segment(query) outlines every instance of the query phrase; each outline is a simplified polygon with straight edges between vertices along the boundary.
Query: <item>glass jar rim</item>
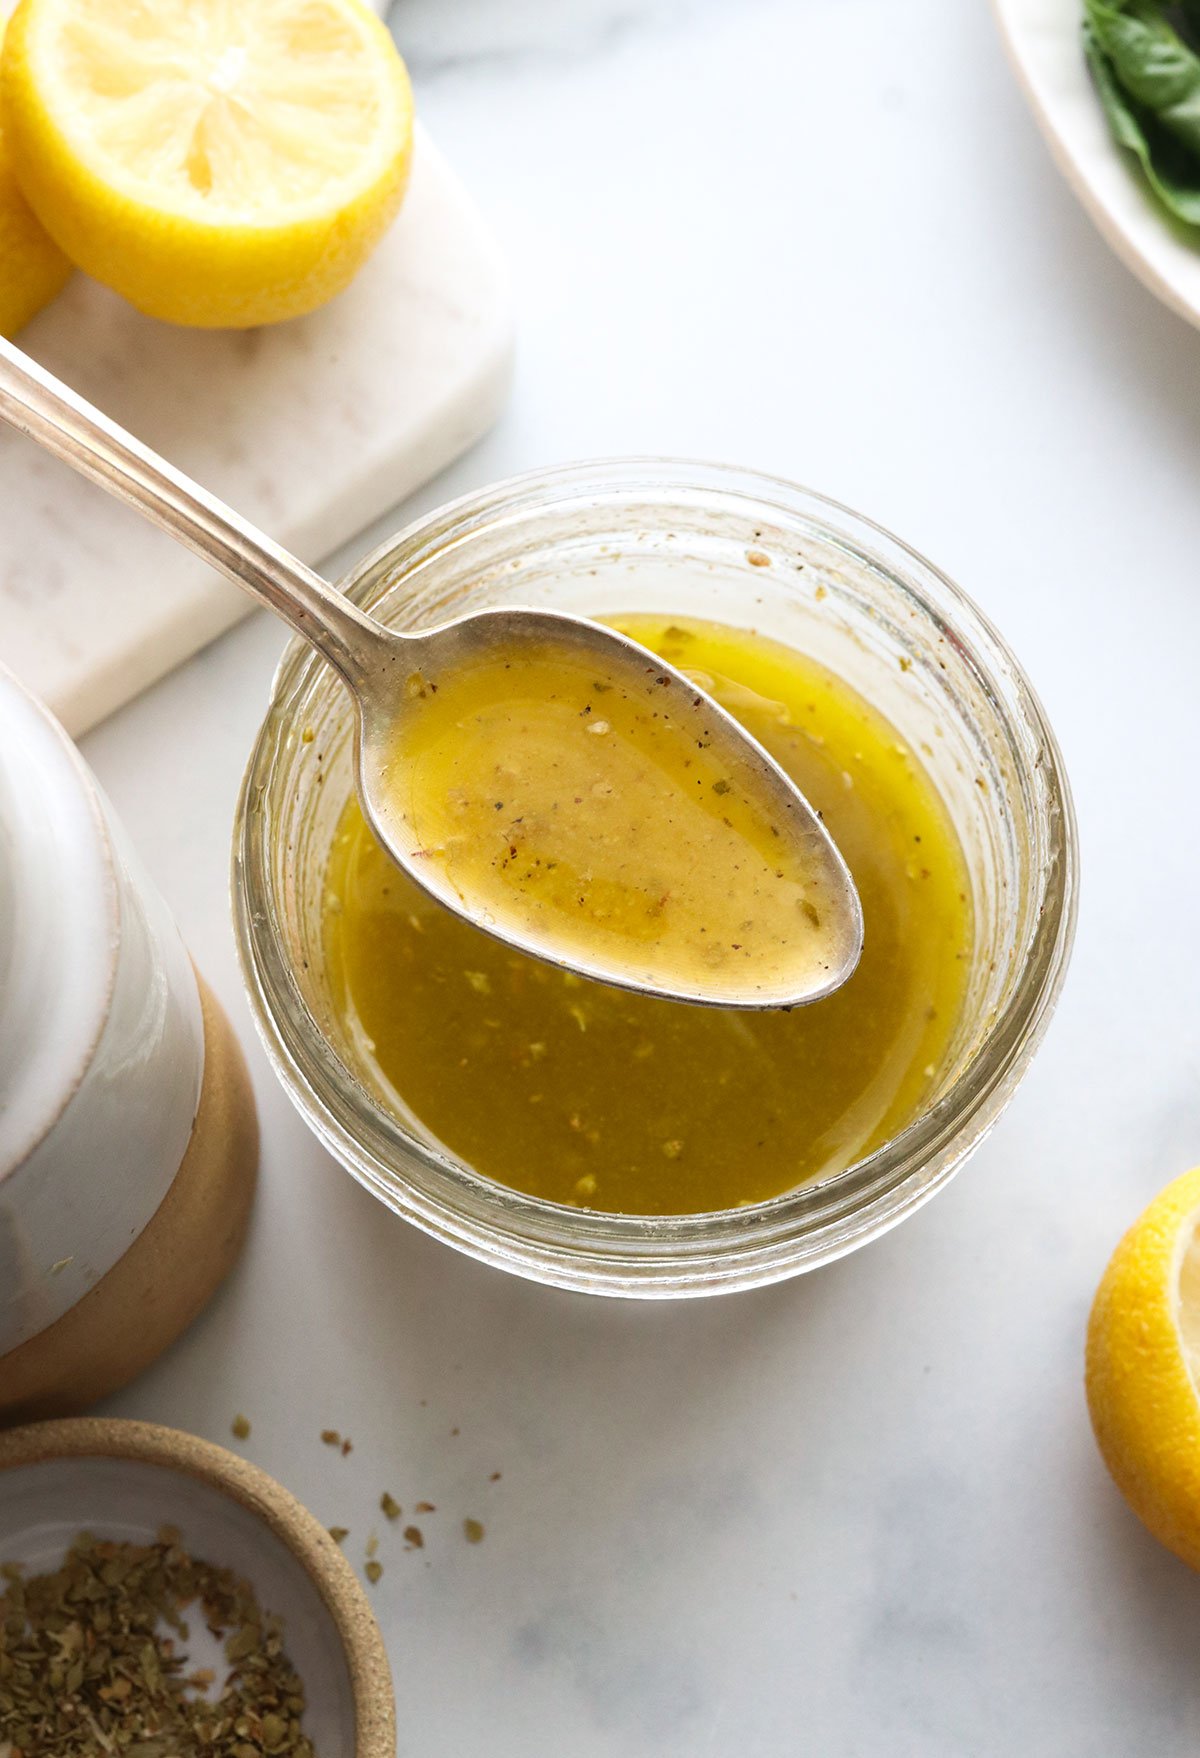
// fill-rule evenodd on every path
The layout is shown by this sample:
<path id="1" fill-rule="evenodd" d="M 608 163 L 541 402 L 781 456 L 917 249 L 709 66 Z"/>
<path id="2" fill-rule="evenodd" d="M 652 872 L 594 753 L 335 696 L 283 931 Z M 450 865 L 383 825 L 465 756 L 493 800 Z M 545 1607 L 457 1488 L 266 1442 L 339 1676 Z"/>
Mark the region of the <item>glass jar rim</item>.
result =
<path id="1" fill-rule="evenodd" d="M 586 501 L 717 499 L 799 518 L 806 530 L 848 549 L 916 602 L 969 660 L 1005 726 L 1018 728 L 1037 757 L 1020 765 L 1038 803 L 1038 830 L 1047 845 L 1037 870 L 1032 933 L 1019 976 L 972 1057 L 936 1102 L 873 1152 L 837 1173 L 744 1208 L 675 1216 L 621 1215 L 568 1207 L 506 1188 L 426 1144 L 344 1069 L 299 995 L 272 924 L 266 843 L 252 803 L 268 783 L 273 736 L 285 727 L 289 700 L 322 662 L 299 641 L 290 644 L 281 661 L 243 783 L 234 838 L 233 898 L 239 954 L 259 1033 L 283 1083 L 316 1132 L 353 1175 L 409 1220 L 478 1258 L 543 1281 L 590 1292 L 649 1296 L 701 1294 L 760 1284 L 832 1260 L 893 1226 L 940 1188 L 994 1124 L 1041 1040 L 1064 980 L 1074 932 L 1077 897 L 1077 838 L 1070 790 L 1055 736 L 1025 672 L 988 618 L 945 574 L 885 528 L 828 498 L 780 479 L 733 467 L 663 458 L 620 458 L 528 472 L 444 504 L 386 540 L 355 566 L 342 587 L 355 602 L 369 606 L 378 586 L 491 528 Z M 396 1158 L 416 1162 L 439 1188 L 434 1192 L 396 1170 Z"/>

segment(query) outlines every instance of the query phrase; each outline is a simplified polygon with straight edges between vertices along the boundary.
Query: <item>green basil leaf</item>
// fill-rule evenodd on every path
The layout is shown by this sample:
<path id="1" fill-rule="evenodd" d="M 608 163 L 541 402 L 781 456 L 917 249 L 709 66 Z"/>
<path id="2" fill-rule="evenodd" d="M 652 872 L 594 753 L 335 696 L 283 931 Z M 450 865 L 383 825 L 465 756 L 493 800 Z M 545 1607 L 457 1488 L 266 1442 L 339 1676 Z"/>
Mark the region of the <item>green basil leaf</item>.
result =
<path id="1" fill-rule="evenodd" d="M 1084 31 L 1085 49 L 1095 84 L 1116 143 L 1136 156 L 1148 181 L 1160 201 L 1175 216 L 1190 226 L 1200 226 L 1200 157 L 1194 156 L 1162 125 L 1147 107 L 1136 102 L 1118 81 L 1117 74 L 1098 37 L 1091 16 L 1093 8 L 1090 4 Z"/>
<path id="2" fill-rule="evenodd" d="M 1126 96 L 1151 113 L 1170 134 L 1191 151 L 1200 154 L 1200 58 L 1186 45 L 1168 21 L 1162 0 L 1085 0 L 1086 20 Z"/>

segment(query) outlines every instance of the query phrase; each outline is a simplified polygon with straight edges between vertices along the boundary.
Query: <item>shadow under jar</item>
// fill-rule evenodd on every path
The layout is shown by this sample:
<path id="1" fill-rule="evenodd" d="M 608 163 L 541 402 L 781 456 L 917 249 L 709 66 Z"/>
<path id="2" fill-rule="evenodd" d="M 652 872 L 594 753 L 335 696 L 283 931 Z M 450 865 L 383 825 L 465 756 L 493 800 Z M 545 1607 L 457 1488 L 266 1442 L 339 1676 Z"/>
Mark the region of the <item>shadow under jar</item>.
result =
<path id="1" fill-rule="evenodd" d="M 920 1116 L 857 1164 L 765 1202 L 695 1215 L 648 1217 L 572 1208 L 507 1189 L 446 1152 L 415 1118 L 382 1097 L 332 998 L 323 949 L 323 901 L 328 853 L 351 788 L 352 722 L 347 694 L 331 670 L 298 642 L 285 654 L 247 773 L 235 829 L 233 898 L 242 966 L 265 1045 L 290 1096 L 332 1154 L 388 1207 L 462 1251 L 517 1274 L 578 1291 L 645 1298 L 713 1294 L 764 1284 L 826 1263 L 887 1230 L 939 1189 L 979 1143 L 1015 1090 L 1043 1033 L 1065 973 L 1074 929 L 1076 836 L 1067 782 L 1051 729 L 1017 662 L 979 611 L 928 563 L 877 526 L 811 492 L 742 471 L 669 461 L 637 460 L 570 467 L 508 481 L 432 513 L 365 560 L 346 583 L 349 596 L 396 629 L 418 629 L 483 606 L 527 603 L 609 618 L 645 611 L 756 630 L 828 667 L 885 717 L 921 759 L 960 837 L 972 888 L 974 943 L 961 1016 Z"/>

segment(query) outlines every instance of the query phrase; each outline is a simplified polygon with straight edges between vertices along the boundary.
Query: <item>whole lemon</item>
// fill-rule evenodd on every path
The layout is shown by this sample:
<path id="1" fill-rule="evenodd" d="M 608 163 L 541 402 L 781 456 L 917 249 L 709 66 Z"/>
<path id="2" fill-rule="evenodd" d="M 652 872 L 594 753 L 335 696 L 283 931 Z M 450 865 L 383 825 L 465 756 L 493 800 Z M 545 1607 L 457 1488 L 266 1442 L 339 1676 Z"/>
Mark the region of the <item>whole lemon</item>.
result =
<path id="1" fill-rule="evenodd" d="M 72 271 L 71 264 L 40 224 L 21 191 L 11 165 L 2 123 L 0 118 L 0 334 L 11 337 L 62 290 Z M 0 43 L 4 34 L 4 23 L 0 20 Z"/>

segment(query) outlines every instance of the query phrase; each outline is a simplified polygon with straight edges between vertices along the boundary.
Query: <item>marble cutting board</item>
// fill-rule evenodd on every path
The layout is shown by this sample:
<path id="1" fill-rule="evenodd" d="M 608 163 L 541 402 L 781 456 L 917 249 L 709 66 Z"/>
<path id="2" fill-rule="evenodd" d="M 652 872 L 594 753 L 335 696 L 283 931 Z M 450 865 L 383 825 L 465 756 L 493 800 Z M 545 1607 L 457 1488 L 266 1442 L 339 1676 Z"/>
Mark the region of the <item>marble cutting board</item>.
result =
<path id="1" fill-rule="evenodd" d="M 192 332 L 148 320 L 82 275 L 22 333 L 21 344 L 43 364 L 309 562 L 317 562 L 446 466 L 487 431 L 502 406 L 511 370 L 512 326 L 505 272 L 495 244 L 461 184 L 427 136 L 419 130 L 409 193 L 396 224 L 347 293 L 307 319 L 251 332 Z M 87 729 L 247 613 L 251 601 L 142 520 L 12 431 L 0 431 L 0 658 L 46 701 L 74 735 Z"/>

